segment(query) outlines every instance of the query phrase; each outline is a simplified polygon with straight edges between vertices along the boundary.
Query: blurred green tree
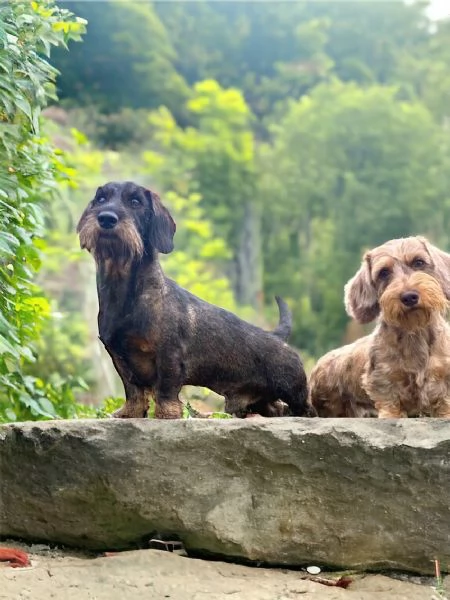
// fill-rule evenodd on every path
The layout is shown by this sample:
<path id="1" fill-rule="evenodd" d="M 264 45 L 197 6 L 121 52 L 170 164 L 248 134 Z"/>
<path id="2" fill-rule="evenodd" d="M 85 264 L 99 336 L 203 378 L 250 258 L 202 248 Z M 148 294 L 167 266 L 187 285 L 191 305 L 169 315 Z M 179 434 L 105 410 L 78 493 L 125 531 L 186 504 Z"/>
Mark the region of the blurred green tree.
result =
<path id="1" fill-rule="evenodd" d="M 352 81 L 362 84 L 378 83 L 385 84 L 392 83 L 396 78 L 396 68 L 402 56 L 410 53 L 429 37 L 428 22 L 424 8 L 429 4 L 428 0 L 413 2 L 374 2 L 370 0 L 357 0 L 352 2 L 337 2 L 332 1 L 308 3 L 305 18 L 316 19 L 327 23 L 326 32 L 326 39 L 323 50 L 333 63 L 333 74 L 343 81 Z"/>
<path id="2" fill-rule="evenodd" d="M 254 114 L 260 118 L 268 113 L 278 101 L 284 100 L 287 95 L 297 97 L 325 76 L 331 63 L 323 53 L 326 38 L 324 34 L 326 22 L 308 18 L 307 5 L 301 2 L 290 3 L 218 2 L 199 1 L 194 3 L 156 3 L 155 7 L 177 52 L 177 68 L 190 84 L 207 79 L 215 79 L 224 87 L 237 87 L 241 89 Z"/>
<path id="3" fill-rule="evenodd" d="M 155 151 L 145 153 L 149 166 L 165 188 L 184 194 L 200 194 L 202 210 L 213 225 L 215 234 L 225 240 L 230 252 L 227 273 L 232 282 L 234 292 L 239 303 L 258 306 L 262 287 L 261 273 L 260 220 L 259 201 L 255 192 L 254 137 L 251 127 L 252 115 L 241 93 L 235 89 L 223 89 L 214 79 L 195 84 L 192 96 L 187 105 L 187 109 L 194 126 L 184 129 L 178 126 L 170 113 L 164 109 L 151 116 L 151 122 L 155 130 L 154 137 Z"/>
<path id="4" fill-rule="evenodd" d="M 428 2 L 422 1 L 412 3 L 357 0 L 350 2 L 336 2 L 332 0 L 321 2 L 217 2 L 201 0 L 194 3 L 160 2 L 154 5 L 177 53 L 176 67 L 190 84 L 205 79 L 215 79 L 225 87 L 240 88 L 256 117 L 267 116 L 280 102 L 283 108 L 287 96 L 296 99 L 333 73 L 343 80 L 361 83 L 388 83 L 395 80 L 398 61 L 429 38 L 428 22 L 424 10 Z"/>
<path id="5" fill-rule="evenodd" d="M 442 125 L 448 127 L 450 113 L 450 19 L 437 22 L 428 36 L 408 52 L 403 53 L 399 58 L 395 75 L 395 79 L 404 86 L 405 91 L 410 91 L 412 95 L 422 100 Z"/>
<path id="6" fill-rule="evenodd" d="M 70 54 L 56 52 L 53 59 L 55 66 L 62 74 L 58 79 L 59 94 L 61 99 L 72 105 L 96 105 L 104 112 L 111 113 L 124 108 L 155 108 L 164 105 L 177 114 L 188 94 L 188 89 L 182 77 L 178 74 L 173 65 L 176 55 L 164 27 L 150 3 L 120 2 L 106 0 L 102 2 L 89 2 L 66 1 L 65 6 L 88 21 L 87 33 L 82 44 L 72 48 Z"/>
<path id="7" fill-rule="evenodd" d="M 233 311 L 237 310 L 236 304 L 230 283 L 223 273 L 223 265 L 229 257 L 229 251 L 224 240 L 215 235 L 211 221 L 207 219 L 201 206 L 201 196 L 194 194 L 184 197 L 173 191 L 168 191 L 164 198 L 164 203 L 168 206 L 177 223 L 177 232 L 175 240 L 176 251 L 161 259 L 164 265 L 165 273 L 183 287 L 207 301 Z"/>

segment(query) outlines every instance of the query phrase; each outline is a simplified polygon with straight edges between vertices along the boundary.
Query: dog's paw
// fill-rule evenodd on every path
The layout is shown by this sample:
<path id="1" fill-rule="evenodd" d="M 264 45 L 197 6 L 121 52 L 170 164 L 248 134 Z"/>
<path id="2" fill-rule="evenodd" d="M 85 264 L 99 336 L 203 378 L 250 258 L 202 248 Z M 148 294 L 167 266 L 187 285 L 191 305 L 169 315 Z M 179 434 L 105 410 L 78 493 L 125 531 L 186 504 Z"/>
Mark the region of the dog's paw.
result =
<path id="1" fill-rule="evenodd" d="M 146 418 L 148 414 L 148 411 L 143 409 L 139 407 L 130 407 L 125 404 L 122 408 L 117 410 L 110 415 L 111 418 L 121 419 L 136 418 Z"/>
<path id="2" fill-rule="evenodd" d="M 319 416 L 315 407 L 309 404 L 308 405 L 305 412 L 305 417 L 314 418 Z"/>

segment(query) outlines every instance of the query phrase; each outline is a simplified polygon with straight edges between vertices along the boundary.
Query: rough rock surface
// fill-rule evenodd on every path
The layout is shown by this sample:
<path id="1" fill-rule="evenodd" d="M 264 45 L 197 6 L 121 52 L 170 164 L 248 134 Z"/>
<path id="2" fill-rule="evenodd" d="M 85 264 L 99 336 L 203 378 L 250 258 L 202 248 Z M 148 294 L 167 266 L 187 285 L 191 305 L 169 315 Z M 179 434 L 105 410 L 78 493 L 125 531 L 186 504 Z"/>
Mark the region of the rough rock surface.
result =
<path id="1" fill-rule="evenodd" d="M 126 548 L 149 539 L 157 532 L 180 537 L 189 553 L 200 553 L 278 565 L 314 565 L 363 569 L 391 568 L 428 573 L 432 572 L 432 559 L 439 558 L 444 571 L 450 569 L 450 421 L 434 419 L 367 420 L 347 419 L 282 419 L 157 421 L 153 420 L 98 420 L 27 423 L 0 427 L 0 536 L 54 542 L 94 549 Z"/>

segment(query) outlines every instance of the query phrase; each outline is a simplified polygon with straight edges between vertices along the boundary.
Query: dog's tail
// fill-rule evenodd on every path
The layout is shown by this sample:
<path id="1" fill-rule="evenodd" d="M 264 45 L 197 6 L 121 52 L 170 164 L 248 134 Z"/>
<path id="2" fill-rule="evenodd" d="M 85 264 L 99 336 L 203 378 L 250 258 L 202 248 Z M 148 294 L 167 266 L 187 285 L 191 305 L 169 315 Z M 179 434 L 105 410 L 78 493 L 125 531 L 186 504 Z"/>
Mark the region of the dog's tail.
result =
<path id="1" fill-rule="evenodd" d="M 279 325 L 271 332 L 286 342 L 292 330 L 292 315 L 290 310 L 288 306 L 284 300 L 281 297 L 277 296 L 275 297 L 279 310 Z"/>

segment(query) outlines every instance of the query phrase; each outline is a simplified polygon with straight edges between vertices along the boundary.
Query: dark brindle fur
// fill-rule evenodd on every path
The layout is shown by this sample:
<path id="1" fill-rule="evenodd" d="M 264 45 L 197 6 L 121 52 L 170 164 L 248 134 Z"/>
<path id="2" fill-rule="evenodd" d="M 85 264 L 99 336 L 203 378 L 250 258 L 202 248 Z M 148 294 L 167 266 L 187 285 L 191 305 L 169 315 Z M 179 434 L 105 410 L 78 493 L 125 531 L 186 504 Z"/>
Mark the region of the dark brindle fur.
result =
<path id="1" fill-rule="evenodd" d="M 96 261 L 99 310 L 98 320 L 100 337 L 124 384 L 127 402 L 114 416 L 123 418 L 147 416 L 150 395 L 156 400 L 155 417 L 160 418 L 179 418 L 183 410 L 178 395 L 182 386 L 187 384 L 207 387 L 226 397 L 225 410 L 239 416 L 254 412 L 267 416 L 280 416 L 288 410 L 293 415 L 311 415 L 315 413 L 307 404 L 307 387 L 305 374 L 300 358 L 284 341 L 291 331 L 290 313 L 285 304 L 279 299 L 280 323 L 275 332 L 267 332 L 241 320 L 233 314 L 201 300 L 180 287 L 163 274 L 158 258 L 158 252 L 171 253 L 176 228 L 173 219 L 156 194 L 133 183 L 109 183 L 99 188 L 84 212 L 78 225 L 81 246 L 92 253 Z"/>

